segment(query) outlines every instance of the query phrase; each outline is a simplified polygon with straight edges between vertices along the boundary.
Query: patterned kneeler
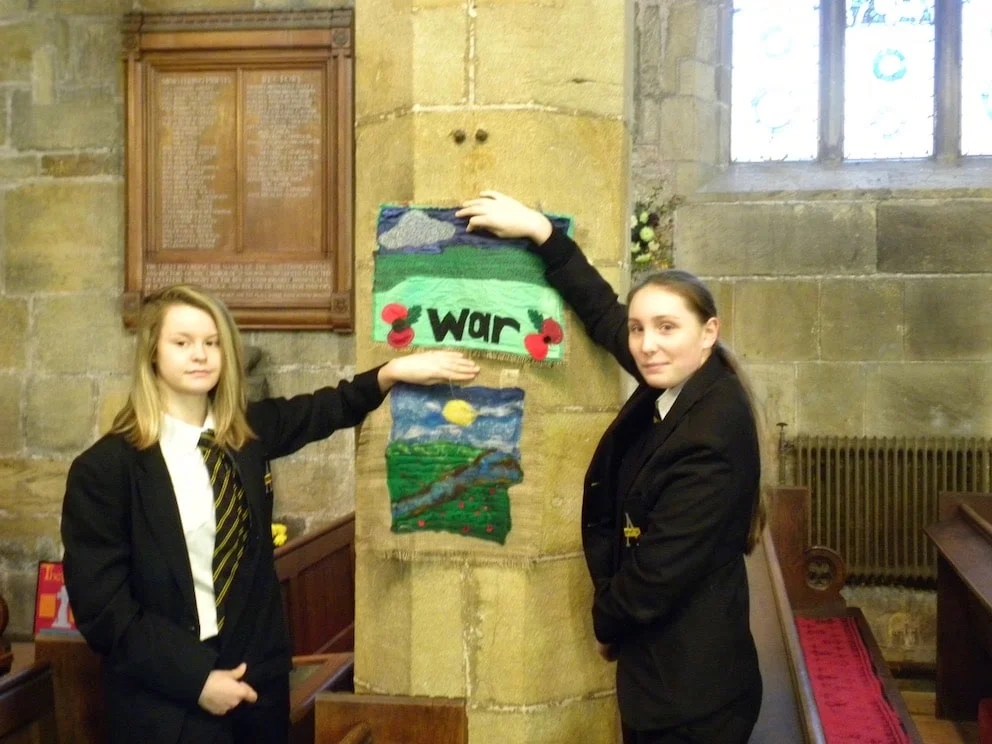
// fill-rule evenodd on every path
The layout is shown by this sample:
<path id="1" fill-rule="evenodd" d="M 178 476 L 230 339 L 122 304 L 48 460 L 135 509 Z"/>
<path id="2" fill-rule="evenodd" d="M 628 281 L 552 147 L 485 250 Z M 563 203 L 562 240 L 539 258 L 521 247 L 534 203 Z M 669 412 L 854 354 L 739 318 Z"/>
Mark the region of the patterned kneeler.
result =
<path id="1" fill-rule="evenodd" d="M 863 645 L 855 620 L 851 618 L 815 618 L 797 617 L 796 623 L 825 736 L 828 744 L 911 744 L 897 715 L 885 698 L 882 683 L 875 673 L 867 650 Z"/>

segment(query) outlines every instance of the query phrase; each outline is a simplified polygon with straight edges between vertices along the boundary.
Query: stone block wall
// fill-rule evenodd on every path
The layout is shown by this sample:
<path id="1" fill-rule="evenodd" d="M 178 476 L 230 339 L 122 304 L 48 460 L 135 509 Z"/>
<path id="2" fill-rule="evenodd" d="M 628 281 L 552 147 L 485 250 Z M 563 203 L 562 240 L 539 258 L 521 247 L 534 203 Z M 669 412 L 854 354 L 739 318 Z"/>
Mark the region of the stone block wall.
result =
<path id="1" fill-rule="evenodd" d="M 168 12 L 332 7 L 343 3 L 254 0 L 153 1 L 143 5 L 126 0 L 1 0 L 0 5 L 0 591 L 12 606 L 9 633 L 20 638 L 31 634 L 37 561 L 60 559 L 59 519 L 69 461 L 103 433 L 126 398 L 134 339 L 120 324 L 119 299 L 123 286 L 124 232 L 123 148 L 124 114 L 119 25 L 122 15 L 133 10 Z M 299 532 L 352 510 L 354 502 L 354 433 L 346 431 L 274 464 L 277 514 Z M 262 351 L 259 367 L 273 395 L 292 395 L 354 374 L 353 339 L 324 332 L 249 332 L 244 340 Z"/>

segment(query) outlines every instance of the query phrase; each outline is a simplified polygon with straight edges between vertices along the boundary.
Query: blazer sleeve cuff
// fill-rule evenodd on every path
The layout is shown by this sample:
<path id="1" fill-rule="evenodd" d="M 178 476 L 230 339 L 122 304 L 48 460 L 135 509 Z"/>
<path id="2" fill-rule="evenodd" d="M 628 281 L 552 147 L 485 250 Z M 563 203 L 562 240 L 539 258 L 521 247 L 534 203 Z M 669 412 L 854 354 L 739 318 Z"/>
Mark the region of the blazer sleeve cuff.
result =
<path id="1" fill-rule="evenodd" d="M 592 612 L 594 634 L 597 640 L 602 643 L 608 645 L 616 642 L 622 637 L 622 625 L 613 618 L 601 610 L 598 606 L 594 605 Z"/>
<path id="2" fill-rule="evenodd" d="M 563 231 L 556 227 L 552 231 L 551 236 L 541 245 L 536 245 L 531 249 L 544 260 L 548 271 L 553 271 L 562 267 L 579 249 L 572 239 L 567 236 Z"/>
<path id="3" fill-rule="evenodd" d="M 218 656 L 212 652 L 207 652 L 194 661 L 191 660 L 190 668 L 188 676 L 184 683 L 186 702 L 193 705 L 198 705 L 199 699 L 210 673 L 214 669 Z"/>
<path id="4" fill-rule="evenodd" d="M 369 412 L 379 407 L 385 399 L 386 395 L 380 388 L 378 380 L 378 372 L 386 364 L 382 364 L 354 376 L 352 383 L 366 405 Z"/>

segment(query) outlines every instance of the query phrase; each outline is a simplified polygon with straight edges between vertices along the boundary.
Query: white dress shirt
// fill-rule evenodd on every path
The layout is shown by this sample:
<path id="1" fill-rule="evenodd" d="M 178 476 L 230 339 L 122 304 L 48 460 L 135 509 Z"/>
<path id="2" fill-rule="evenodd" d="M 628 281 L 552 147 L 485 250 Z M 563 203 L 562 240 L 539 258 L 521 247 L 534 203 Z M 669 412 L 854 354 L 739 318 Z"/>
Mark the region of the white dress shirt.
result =
<path id="1" fill-rule="evenodd" d="M 684 386 L 685 380 L 683 382 L 671 388 L 665 390 L 656 401 L 656 405 L 659 418 L 663 420 L 673 406 L 679 394 Z"/>
<path id="2" fill-rule="evenodd" d="M 213 559 L 216 531 L 216 516 L 214 506 L 214 496 L 206 466 L 197 445 L 202 430 L 215 428 L 212 413 L 208 412 L 204 425 L 200 427 L 190 425 L 168 415 L 164 414 L 160 446 L 175 493 L 188 553 L 194 587 L 194 594 L 199 622 L 201 640 L 215 636 L 218 632 L 213 579 Z"/>

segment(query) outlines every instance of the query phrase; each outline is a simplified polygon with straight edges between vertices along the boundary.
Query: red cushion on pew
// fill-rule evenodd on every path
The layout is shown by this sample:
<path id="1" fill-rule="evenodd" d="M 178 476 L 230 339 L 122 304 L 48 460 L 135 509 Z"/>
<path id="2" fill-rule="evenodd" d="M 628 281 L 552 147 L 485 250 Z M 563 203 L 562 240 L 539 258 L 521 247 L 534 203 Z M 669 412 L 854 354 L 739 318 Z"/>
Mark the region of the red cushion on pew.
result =
<path id="1" fill-rule="evenodd" d="M 815 618 L 797 617 L 796 624 L 811 680 L 814 696 L 826 739 L 831 744 L 909 744 L 909 739 L 897 715 L 884 695 L 881 681 L 874 672 L 870 656 L 862 641 L 855 620 L 848 617 Z"/>

